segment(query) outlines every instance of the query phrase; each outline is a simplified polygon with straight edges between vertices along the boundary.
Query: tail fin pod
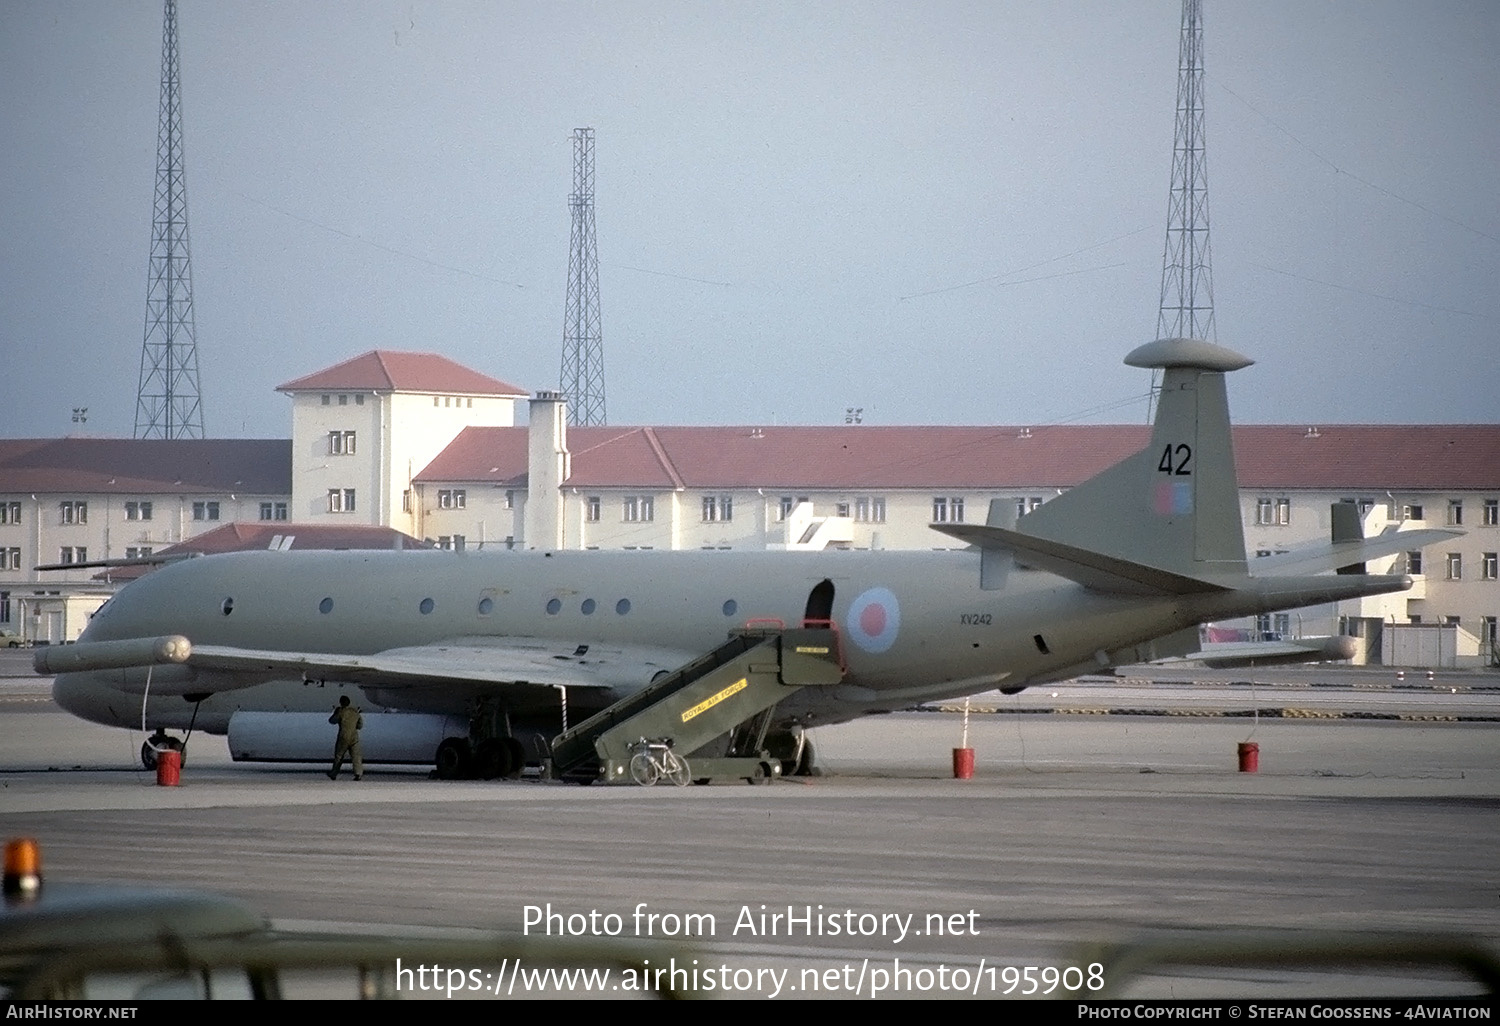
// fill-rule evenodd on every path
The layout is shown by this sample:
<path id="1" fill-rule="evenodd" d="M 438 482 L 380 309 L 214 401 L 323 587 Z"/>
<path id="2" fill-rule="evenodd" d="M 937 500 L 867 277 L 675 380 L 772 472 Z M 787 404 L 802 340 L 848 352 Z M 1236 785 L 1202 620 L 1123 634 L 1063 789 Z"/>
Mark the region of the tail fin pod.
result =
<path id="1" fill-rule="evenodd" d="M 1254 362 L 1215 343 L 1190 339 L 1164 339 L 1141 346 L 1125 357 L 1126 365 L 1165 371 L 1151 441 L 1145 449 L 1020 518 L 1015 529 L 1025 534 L 1071 545 L 1194 578 L 1245 574 L 1245 552 L 1224 375 Z"/>

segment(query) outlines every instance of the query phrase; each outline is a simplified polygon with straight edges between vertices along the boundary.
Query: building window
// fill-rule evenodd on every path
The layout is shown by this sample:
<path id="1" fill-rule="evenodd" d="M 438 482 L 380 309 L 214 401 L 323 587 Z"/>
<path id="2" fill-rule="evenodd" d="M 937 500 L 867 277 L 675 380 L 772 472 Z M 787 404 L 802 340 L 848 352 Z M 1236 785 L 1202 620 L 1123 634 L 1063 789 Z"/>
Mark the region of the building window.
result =
<path id="1" fill-rule="evenodd" d="M 1447 553 L 1445 562 L 1447 579 L 1456 581 L 1462 579 L 1462 557 L 1460 553 Z"/>
<path id="2" fill-rule="evenodd" d="M 441 535 L 437 540 L 438 548 L 444 550 L 452 550 L 452 537 L 447 535 Z"/>
<path id="3" fill-rule="evenodd" d="M 600 496 L 588 496 L 585 500 L 585 518 L 587 522 L 596 523 L 601 520 L 602 501 Z"/>
<path id="4" fill-rule="evenodd" d="M 1497 640 L 1497 616 L 1483 616 L 1481 620 L 1481 629 L 1480 638 L 1481 644 L 1490 647 L 1495 647 Z"/>
<path id="5" fill-rule="evenodd" d="M 19 524 L 21 521 L 21 503 L 18 501 L 10 502 L 0 503 L 0 524 Z"/>
<path id="6" fill-rule="evenodd" d="M 1017 518 L 1023 516 L 1041 506 L 1043 502 L 1042 497 L 1025 497 L 1017 499 Z"/>
<path id="7" fill-rule="evenodd" d="M 147 558 L 151 556 L 153 552 L 152 547 L 127 547 L 125 554 L 127 559 Z"/>
<path id="8" fill-rule="evenodd" d="M 728 522 L 732 520 L 732 496 L 727 494 L 715 496 L 704 496 L 702 502 L 702 519 L 704 523 L 715 522 Z"/>
<path id="9" fill-rule="evenodd" d="M 654 498 L 650 496 L 628 496 L 623 499 L 622 512 L 622 519 L 626 522 L 649 522 L 654 520 Z"/>
<path id="10" fill-rule="evenodd" d="M 515 490 L 506 490 L 504 497 L 504 509 L 515 509 Z"/>
<path id="11" fill-rule="evenodd" d="M 1481 526 L 1491 527 L 1500 526 L 1500 500 L 1494 499 L 1485 499 L 1483 505 Z"/>
<path id="12" fill-rule="evenodd" d="M 278 502 L 269 501 L 259 503 L 259 519 L 263 521 L 286 521 L 288 517 L 288 506 L 286 502 Z"/>
<path id="13" fill-rule="evenodd" d="M 86 562 L 88 558 L 87 551 L 87 547 L 61 547 L 59 562 L 65 564 L 70 564 Z"/>
<path id="14" fill-rule="evenodd" d="M 125 503 L 126 520 L 131 521 L 148 521 L 152 519 L 153 509 L 153 503 L 148 501 L 130 501 Z"/>
<path id="15" fill-rule="evenodd" d="M 338 405 L 343 406 L 348 405 L 348 394 L 340 394 L 338 397 Z"/>
<path id="16" fill-rule="evenodd" d="M 7 623 L 11 622 L 11 609 L 10 592 L 6 591 L 0 591 L 0 623 Z M 3 555 L 3 550 L 0 550 L 0 555 Z"/>
<path id="17" fill-rule="evenodd" d="M 364 405 L 365 397 L 363 393 L 355 394 L 355 405 Z"/>
<path id="18" fill-rule="evenodd" d="M 20 570 L 22 568 L 21 563 L 21 549 L 18 547 L 12 547 L 5 549 L 0 549 L 0 569 Z"/>
<path id="19" fill-rule="evenodd" d="M 1413 550 L 1406 553 L 1406 573 L 1413 575 L 1419 575 L 1423 574 L 1423 553 L 1419 550 Z"/>
<path id="20" fill-rule="evenodd" d="M 851 514 L 851 509 L 850 502 L 836 502 L 835 511 L 835 516 L 842 518 L 849 518 Z"/>
<path id="21" fill-rule="evenodd" d="M 438 493 L 438 505 L 440 509 L 466 509 L 466 489 L 441 489 Z"/>
<path id="22" fill-rule="evenodd" d="M 1425 512 L 1422 504 L 1408 504 L 1403 507 L 1403 519 L 1420 521 L 1425 519 Z"/>
<path id="23" fill-rule="evenodd" d="M 60 514 L 60 523 L 66 525 L 83 524 L 87 523 L 87 501 L 64 501 L 59 504 Z"/>
<path id="24" fill-rule="evenodd" d="M 328 394 L 322 394 L 321 397 L 321 405 L 326 406 L 331 405 L 331 396 Z"/>
<path id="25" fill-rule="evenodd" d="M 328 451 L 330 455 L 355 455 L 356 431 L 329 431 L 328 436 Z"/>
<path id="26" fill-rule="evenodd" d="M 347 513 L 355 511 L 355 489 L 328 489 L 328 511 L 332 513 L 342 512 Z"/>
<path id="27" fill-rule="evenodd" d="M 413 509 L 413 494 L 411 489 L 405 489 L 402 495 L 402 509 L 404 513 L 411 513 Z"/>
<path id="28" fill-rule="evenodd" d="M 1256 526 L 1288 526 L 1290 521 L 1290 500 L 1286 498 L 1261 498 L 1257 500 L 1256 515 Z"/>
<path id="29" fill-rule="evenodd" d="M 1500 571 L 1500 555 L 1495 552 L 1487 552 L 1482 554 L 1482 569 L 1481 576 L 1483 580 L 1492 581 L 1497 580 L 1497 571 Z"/>
<path id="30" fill-rule="evenodd" d="M 195 501 L 192 505 L 192 518 L 196 521 L 218 521 L 220 517 L 220 503 L 216 501 Z"/>
<path id="31" fill-rule="evenodd" d="M 884 523 L 886 518 L 886 501 L 884 497 L 863 497 L 855 499 L 855 520 L 859 522 L 878 523 Z"/>
<path id="32" fill-rule="evenodd" d="M 1462 525 L 1463 521 L 1463 504 L 1462 500 L 1450 500 L 1448 504 L 1448 515 L 1447 524 L 1457 526 Z"/>
<path id="33" fill-rule="evenodd" d="M 943 497 L 933 498 L 933 523 L 964 523 L 964 497 Z"/>

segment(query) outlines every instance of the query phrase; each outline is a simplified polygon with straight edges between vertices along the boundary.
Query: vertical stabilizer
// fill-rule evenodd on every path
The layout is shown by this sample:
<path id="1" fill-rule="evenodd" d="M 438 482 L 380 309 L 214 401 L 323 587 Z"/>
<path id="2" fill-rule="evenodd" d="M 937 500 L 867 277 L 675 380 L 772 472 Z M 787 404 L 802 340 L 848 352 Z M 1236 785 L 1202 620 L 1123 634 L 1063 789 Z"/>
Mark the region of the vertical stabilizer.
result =
<path id="1" fill-rule="evenodd" d="M 1251 360 L 1215 343 L 1190 339 L 1162 339 L 1137 348 L 1125 359 L 1127 365 L 1164 371 L 1151 440 L 1147 448 L 1018 519 L 1016 529 L 1025 534 L 1083 548 L 1195 578 L 1245 574 L 1245 555 L 1224 374 L 1251 364 Z"/>

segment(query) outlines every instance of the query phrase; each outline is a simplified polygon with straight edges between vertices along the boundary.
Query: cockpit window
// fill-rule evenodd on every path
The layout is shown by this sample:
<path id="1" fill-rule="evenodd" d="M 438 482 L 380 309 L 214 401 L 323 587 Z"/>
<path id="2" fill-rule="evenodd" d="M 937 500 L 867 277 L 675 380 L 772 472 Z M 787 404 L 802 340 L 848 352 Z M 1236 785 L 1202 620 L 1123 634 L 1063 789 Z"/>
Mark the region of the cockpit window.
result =
<path id="1" fill-rule="evenodd" d="M 223 615 L 227 617 L 231 614 L 234 608 L 234 601 L 232 597 L 226 597 L 223 601 L 221 608 Z"/>

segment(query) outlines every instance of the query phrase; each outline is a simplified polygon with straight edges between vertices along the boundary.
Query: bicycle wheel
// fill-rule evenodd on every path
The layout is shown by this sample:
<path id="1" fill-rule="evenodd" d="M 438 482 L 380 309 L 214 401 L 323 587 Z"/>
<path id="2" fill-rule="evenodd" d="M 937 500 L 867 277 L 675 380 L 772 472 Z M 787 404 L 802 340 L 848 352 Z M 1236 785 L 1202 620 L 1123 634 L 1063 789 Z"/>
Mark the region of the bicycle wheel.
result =
<path id="1" fill-rule="evenodd" d="M 654 785 L 659 778 L 660 773 L 656 764 L 651 757 L 649 751 L 641 751 L 633 754 L 629 765 L 631 777 L 638 785 L 648 787 Z"/>
<path id="2" fill-rule="evenodd" d="M 673 784 L 680 787 L 688 785 L 691 781 L 690 770 L 687 760 L 670 749 L 664 753 L 662 761 L 664 765 L 664 777 Z"/>

